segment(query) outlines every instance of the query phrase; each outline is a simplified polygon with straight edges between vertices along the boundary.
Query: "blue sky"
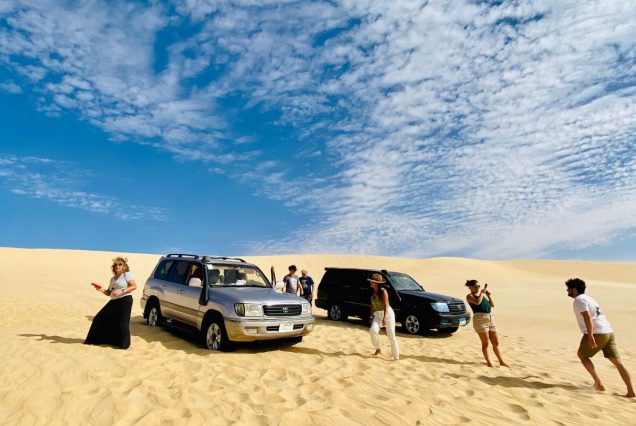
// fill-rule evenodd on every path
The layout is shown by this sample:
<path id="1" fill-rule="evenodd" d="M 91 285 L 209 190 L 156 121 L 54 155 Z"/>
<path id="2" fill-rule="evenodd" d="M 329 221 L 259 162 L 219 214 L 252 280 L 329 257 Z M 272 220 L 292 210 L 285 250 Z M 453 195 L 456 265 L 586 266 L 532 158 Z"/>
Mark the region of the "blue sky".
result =
<path id="1" fill-rule="evenodd" d="M 346 253 L 417 257 L 460 256 L 483 258 L 563 258 L 636 261 L 636 10 L 626 1 L 253 1 L 0 1 L 0 245 L 164 253 L 174 251 L 219 254 Z"/>

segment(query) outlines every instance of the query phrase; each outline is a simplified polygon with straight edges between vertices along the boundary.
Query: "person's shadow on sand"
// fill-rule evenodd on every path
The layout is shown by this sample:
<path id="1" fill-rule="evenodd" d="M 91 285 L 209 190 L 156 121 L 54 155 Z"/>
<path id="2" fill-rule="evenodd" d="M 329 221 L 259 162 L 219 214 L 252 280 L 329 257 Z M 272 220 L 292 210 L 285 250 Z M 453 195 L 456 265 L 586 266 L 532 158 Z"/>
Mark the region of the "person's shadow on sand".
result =
<path id="1" fill-rule="evenodd" d="M 59 336 L 42 334 L 19 334 L 19 336 L 30 338 L 33 337 L 39 337 L 38 340 L 49 341 L 53 343 L 78 344 L 83 344 L 84 339 L 75 338 L 71 338 Z"/>
<path id="2" fill-rule="evenodd" d="M 566 383 L 553 383 L 542 381 L 540 377 L 535 376 L 519 377 L 504 376 L 492 377 L 482 375 L 475 378 L 491 386 L 501 386 L 509 388 L 525 388 L 536 389 L 559 388 L 567 390 L 580 390 L 581 387 Z M 464 376 L 456 374 L 447 374 L 451 377 L 460 379 L 464 379 L 468 376 Z M 528 380 L 534 378 L 539 380 Z"/>

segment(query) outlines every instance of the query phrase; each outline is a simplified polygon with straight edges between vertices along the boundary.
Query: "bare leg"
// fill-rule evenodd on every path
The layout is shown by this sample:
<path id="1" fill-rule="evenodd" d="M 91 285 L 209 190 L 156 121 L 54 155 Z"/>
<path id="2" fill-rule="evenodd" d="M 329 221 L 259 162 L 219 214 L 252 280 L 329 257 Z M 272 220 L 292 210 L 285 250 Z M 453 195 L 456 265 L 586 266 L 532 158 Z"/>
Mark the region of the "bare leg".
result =
<path id="1" fill-rule="evenodd" d="M 634 390 L 632 385 L 630 376 L 628 372 L 622 363 L 620 359 L 616 358 L 608 358 L 614 365 L 618 370 L 621 377 L 625 383 L 627 387 L 627 393 L 624 397 L 634 398 L 635 396 Z"/>
<path id="2" fill-rule="evenodd" d="M 493 346 L 493 350 L 501 366 L 509 367 L 504 361 L 501 356 L 499 350 L 498 345 L 499 347 L 498 337 L 496 331 L 490 331 L 489 334 L 490 342 L 491 342 Z"/>
<path id="3" fill-rule="evenodd" d="M 600 380 L 600 379 L 596 373 L 595 368 L 590 358 L 586 357 L 585 355 L 580 352 L 577 352 L 577 355 L 586 369 L 592 377 L 594 381 L 594 386 L 596 390 L 600 391 L 604 391 L 605 389 Z"/>
<path id="4" fill-rule="evenodd" d="M 488 334 L 486 333 L 478 333 L 479 336 L 481 341 L 482 347 L 482 352 L 486 361 L 488 367 L 493 367 L 493 366 L 489 359 L 488 350 L 488 344 L 489 346 L 488 339 Z"/>

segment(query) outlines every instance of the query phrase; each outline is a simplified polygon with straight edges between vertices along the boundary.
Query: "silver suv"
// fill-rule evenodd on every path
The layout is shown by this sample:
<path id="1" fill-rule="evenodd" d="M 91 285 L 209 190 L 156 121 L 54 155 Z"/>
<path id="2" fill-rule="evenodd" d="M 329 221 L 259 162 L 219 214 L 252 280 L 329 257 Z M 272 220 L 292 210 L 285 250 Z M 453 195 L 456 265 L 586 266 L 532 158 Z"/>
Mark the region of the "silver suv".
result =
<path id="1" fill-rule="evenodd" d="M 187 254 L 169 254 L 162 257 L 144 286 L 141 304 L 147 324 L 151 326 L 159 326 L 163 323 L 193 328 L 199 333 L 203 346 L 212 350 L 229 350 L 234 342 L 290 338 L 293 342 L 300 342 L 315 326 L 309 303 L 300 297 L 275 291 L 267 278 L 257 266 L 236 258 L 191 255 Z"/>

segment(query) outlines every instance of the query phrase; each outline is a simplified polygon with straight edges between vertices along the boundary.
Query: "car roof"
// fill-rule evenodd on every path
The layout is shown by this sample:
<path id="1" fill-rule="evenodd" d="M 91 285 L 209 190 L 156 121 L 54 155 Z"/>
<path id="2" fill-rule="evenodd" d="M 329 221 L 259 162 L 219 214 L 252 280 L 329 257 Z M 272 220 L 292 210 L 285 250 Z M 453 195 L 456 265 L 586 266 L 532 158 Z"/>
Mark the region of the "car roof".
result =
<path id="1" fill-rule="evenodd" d="M 239 258 L 222 256 L 197 255 L 193 254 L 172 253 L 162 256 L 162 260 L 167 259 L 186 260 L 193 261 L 205 264 L 213 264 L 236 265 L 254 266 L 256 265 L 247 262 L 243 259 Z"/>
<path id="2" fill-rule="evenodd" d="M 389 271 L 382 269 L 357 268 L 352 268 L 332 267 L 324 267 L 325 271 L 333 270 L 346 271 L 359 271 L 376 273 L 387 274 L 393 274 L 395 273 L 404 274 L 403 272 L 395 271 Z"/>

